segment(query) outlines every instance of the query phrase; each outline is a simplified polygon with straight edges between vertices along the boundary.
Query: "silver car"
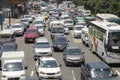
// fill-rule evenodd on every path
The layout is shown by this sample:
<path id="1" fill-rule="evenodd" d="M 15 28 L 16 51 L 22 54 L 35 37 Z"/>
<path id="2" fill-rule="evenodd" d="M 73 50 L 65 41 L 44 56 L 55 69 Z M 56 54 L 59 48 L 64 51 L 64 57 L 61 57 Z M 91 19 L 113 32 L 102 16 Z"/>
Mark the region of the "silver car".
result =
<path id="1" fill-rule="evenodd" d="M 82 50 L 77 46 L 70 46 L 66 48 L 63 53 L 63 59 L 66 65 L 66 66 L 71 65 L 79 65 L 84 64 L 85 60 L 84 55 L 83 56 L 84 52 L 82 52 Z"/>

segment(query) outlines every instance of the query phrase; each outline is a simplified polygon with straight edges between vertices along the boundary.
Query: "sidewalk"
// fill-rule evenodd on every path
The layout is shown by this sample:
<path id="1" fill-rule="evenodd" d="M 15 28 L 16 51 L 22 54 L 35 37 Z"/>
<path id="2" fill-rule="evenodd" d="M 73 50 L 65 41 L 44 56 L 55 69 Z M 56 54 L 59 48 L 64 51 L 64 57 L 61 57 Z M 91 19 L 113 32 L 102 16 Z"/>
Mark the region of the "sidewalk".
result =
<path id="1" fill-rule="evenodd" d="M 3 23 L 3 28 L 4 30 L 9 23 L 9 18 L 5 18 L 5 21 Z M 19 22 L 20 19 L 12 18 L 10 18 L 11 25 L 12 27 L 13 23 L 15 23 Z M 0 26 L 0 31 L 1 29 L 1 24 Z"/>

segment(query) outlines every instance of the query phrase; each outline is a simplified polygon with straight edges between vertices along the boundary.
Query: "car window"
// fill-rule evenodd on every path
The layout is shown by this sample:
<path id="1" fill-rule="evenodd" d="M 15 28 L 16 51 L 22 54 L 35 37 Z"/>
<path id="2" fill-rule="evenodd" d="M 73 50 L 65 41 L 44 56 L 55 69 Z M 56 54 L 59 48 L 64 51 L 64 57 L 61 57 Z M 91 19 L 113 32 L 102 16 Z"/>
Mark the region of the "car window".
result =
<path id="1" fill-rule="evenodd" d="M 21 25 L 14 25 L 13 28 L 21 28 Z"/>
<path id="2" fill-rule="evenodd" d="M 79 49 L 68 49 L 67 52 L 68 55 L 78 55 L 82 54 L 81 50 Z"/>
<path id="3" fill-rule="evenodd" d="M 55 62 L 57 61 L 51 60 L 43 60 L 42 62 L 41 60 L 40 67 L 49 68 L 51 68 L 58 67 L 57 63 Z"/>
<path id="4" fill-rule="evenodd" d="M 48 42 L 44 43 L 36 43 L 35 46 L 37 48 L 50 48 L 50 46 Z"/>
<path id="5" fill-rule="evenodd" d="M 28 30 L 27 33 L 30 34 L 36 34 L 37 32 L 37 30 Z"/>

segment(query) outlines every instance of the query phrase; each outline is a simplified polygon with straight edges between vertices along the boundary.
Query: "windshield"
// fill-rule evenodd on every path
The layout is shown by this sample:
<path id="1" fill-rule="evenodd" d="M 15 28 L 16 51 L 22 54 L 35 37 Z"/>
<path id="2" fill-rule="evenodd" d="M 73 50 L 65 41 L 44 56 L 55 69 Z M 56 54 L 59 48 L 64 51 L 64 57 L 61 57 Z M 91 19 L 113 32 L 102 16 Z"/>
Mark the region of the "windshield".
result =
<path id="1" fill-rule="evenodd" d="M 3 52 L 14 51 L 16 51 L 16 49 L 14 45 L 4 45 L 2 49 Z"/>
<path id="2" fill-rule="evenodd" d="M 43 21 L 35 21 L 34 25 L 35 24 L 43 24 Z"/>
<path id="3" fill-rule="evenodd" d="M 92 70 L 91 71 L 91 76 L 94 77 L 107 77 L 112 76 L 113 72 L 112 74 L 112 70 L 111 72 L 110 69 L 94 69 Z"/>
<path id="4" fill-rule="evenodd" d="M 115 31 L 117 32 L 110 32 L 108 37 L 109 39 L 108 38 L 108 43 L 107 47 L 108 51 L 118 53 L 120 53 L 120 31 Z"/>
<path id="5" fill-rule="evenodd" d="M 35 46 L 37 48 L 50 48 L 50 46 L 48 42 L 44 43 L 36 43 Z"/>
<path id="6" fill-rule="evenodd" d="M 52 60 L 43 60 L 45 61 L 41 61 L 40 66 L 40 67 L 49 68 L 54 68 L 59 66 L 57 64 L 56 61 Z"/>
<path id="7" fill-rule="evenodd" d="M 19 25 L 14 25 L 13 28 L 21 28 L 21 26 Z"/>
<path id="8" fill-rule="evenodd" d="M 75 27 L 75 30 L 83 30 L 81 29 L 85 27 Z"/>
<path id="9" fill-rule="evenodd" d="M 19 22 L 28 22 L 28 20 L 22 20 Z"/>
<path id="10" fill-rule="evenodd" d="M 29 30 L 28 29 L 27 34 L 37 34 L 37 30 Z"/>
<path id="11" fill-rule="evenodd" d="M 43 26 L 36 26 L 36 28 L 41 29 L 43 29 Z"/>
<path id="12" fill-rule="evenodd" d="M 65 23 L 73 23 L 73 21 L 65 21 Z"/>
<path id="13" fill-rule="evenodd" d="M 3 70 L 6 71 L 18 71 L 23 70 L 23 67 L 21 62 L 14 62 L 12 63 L 6 63 L 4 66 Z"/>
<path id="14" fill-rule="evenodd" d="M 53 33 L 64 33 L 64 29 L 62 28 L 52 28 L 51 31 Z"/>
<path id="15" fill-rule="evenodd" d="M 80 55 L 81 54 L 81 50 L 79 49 L 68 49 L 67 52 L 68 55 Z"/>

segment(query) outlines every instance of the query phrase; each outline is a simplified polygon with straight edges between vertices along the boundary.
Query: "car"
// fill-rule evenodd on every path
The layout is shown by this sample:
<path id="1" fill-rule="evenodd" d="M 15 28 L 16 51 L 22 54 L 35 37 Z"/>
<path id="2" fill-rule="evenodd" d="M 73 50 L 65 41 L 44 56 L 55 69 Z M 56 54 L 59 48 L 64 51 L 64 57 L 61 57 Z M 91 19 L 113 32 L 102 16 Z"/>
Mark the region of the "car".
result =
<path id="1" fill-rule="evenodd" d="M 69 34 L 70 32 L 68 27 L 66 26 L 64 26 L 64 34 Z"/>
<path id="2" fill-rule="evenodd" d="M 28 27 L 29 27 L 29 23 L 28 19 L 24 18 L 20 19 L 20 21 L 21 25 L 23 23 Z"/>
<path id="3" fill-rule="evenodd" d="M 39 25 L 37 24 L 42 25 L 45 27 L 45 22 L 43 17 L 37 17 L 39 18 L 35 19 L 33 24 L 35 25 Z"/>
<path id="4" fill-rule="evenodd" d="M 29 15 L 24 15 L 24 18 L 28 20 L 30 24 L 31 23 L 33 22 L 33 17 L 32 16 L 28 14 Z"/>
<path id="5" fill-rule="evenodd" d="M 69 46 L 64 50 L 63 55 L 63 59 L 65 63 L 66 66 L 71 65 L 80 65 L 85 63 L 85 59 L 83 54 L 85 53 L 77 46 Z"/>
<path id="6" fill-rule="evenodd" d="M 36 38 L 40 37 L 39 36 L 39 33 L 37 28 L 31 27 L 29 28 L 28 28 L 24 35 L 24 37 L 25 43 L 30 42 L 34 42 Z"/>
<path id="7" fill-rule="evenodd" d="M 114 73 L 109 65 L 104 62 L 89 62 L 81 66 L 81 80 L 117 80 L 117 74 Z"/>
<path id="8" fill-rule="evenodd" d="M 81 38 L 82 27 L 83 28 L 85 27 L 82 25 L 75 25 L 73 29 L 73 32 L 74 38 Z"/>
<path id="9" fill-rule="evenodd" d="M 68 42 L 70 42 L 63 36 L 55 36 L 53 40 L 53 50 L 56 51 L 62 51 L 68 46 Z"/>
<path id="10" fill-rule="evenodd" d="M 45 32 L 45 27 L 41 24 L 37 24 L 34 26 L 38 29 L 39 35 L 44 36 Z"/>
<path id="11" fill-rule="evenodd" d="M 64 22 L 64 26 L 67 26 L 70 30 L 73 29 L 74 23 L 73 19 L 65 19 Z"/>
<path id="12" fill-rule="evenodd" d="M 14 23 L 12 27 L 12 30 L 16 31 L 15 32 L 16 37 L 17 36 L 22 35 L 20 36 L 24 35 L 24 29 L 25 29 L 22 25 L 21 23 Z"/>
<path id="13" fill-rule="evenodd" d="M 1 52 L 6 52 L 13 51 L 17 51 L 17 43 L 13 42 L 7 42 L 1 45 Z"/>
<path id="14" fill-rule="evenodd" d="M 53 80 L 53 79 L 58 80 L 62 80 L 62 75 L 60 67 L 62 65 L 59 65 L 56 59 L 52 57 L 44 56 L 45 57 L 40 57 L 36 62 L 35 68 L 37 73 L 40 80 L 52 79 Z"/>
<path id="15" fill-rule="evenodd" d="M 36 59 L 41 56 L 52 56 L 52 51 L 51 46 L 48 40 L 46 40 L 48 39 L 44 37 L 40 37 L 36 39 L 34 45 L 33 44 L 34 52 L 34 59 Z"/>
<path id="16" fill-rule="evenodd" d="M 82 42 L 85 46 L 89 46 L 88 43 L 88 37 L 89 39 L 88 32 L 88 28 L 83 28 L 81 34 L 81 38 Z"/>

